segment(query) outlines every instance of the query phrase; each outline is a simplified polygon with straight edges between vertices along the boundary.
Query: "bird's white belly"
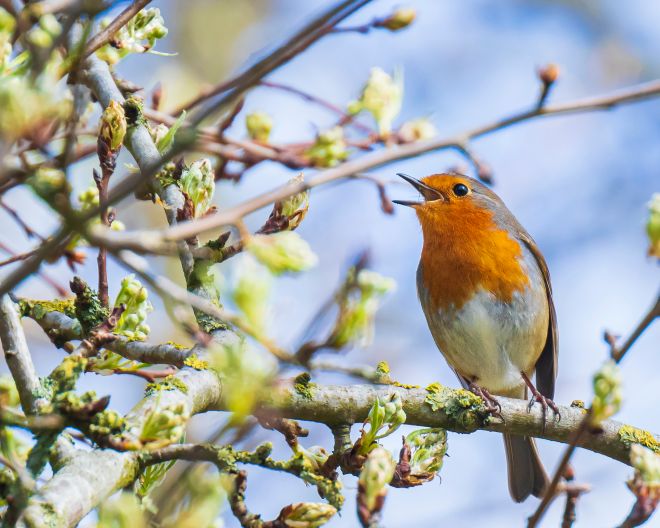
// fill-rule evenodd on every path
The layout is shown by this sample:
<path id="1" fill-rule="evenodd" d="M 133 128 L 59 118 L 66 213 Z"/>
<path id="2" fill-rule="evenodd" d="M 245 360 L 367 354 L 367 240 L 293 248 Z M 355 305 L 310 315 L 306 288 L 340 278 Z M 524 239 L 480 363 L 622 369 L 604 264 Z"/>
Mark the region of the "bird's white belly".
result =
<path id="1" fill-rule="evenodd" d="M 491 292 L 481 290 L 477 293 L 459 309 L 450 308 L 443 310 L 433 308 L 427 292 L 420 288 L 419 294 L 431 332 L 437 345 L 450 365 L 458 374 L 495 394 L 522 396 L 524 389 L 520 371 L 531 374 L 543 348 L 547 336 L 548 322 L 548 306 L 545 292 L 535 291 L 529 288 L 522 292 L 516 292 L 510 304 L 498 301 Z"/>

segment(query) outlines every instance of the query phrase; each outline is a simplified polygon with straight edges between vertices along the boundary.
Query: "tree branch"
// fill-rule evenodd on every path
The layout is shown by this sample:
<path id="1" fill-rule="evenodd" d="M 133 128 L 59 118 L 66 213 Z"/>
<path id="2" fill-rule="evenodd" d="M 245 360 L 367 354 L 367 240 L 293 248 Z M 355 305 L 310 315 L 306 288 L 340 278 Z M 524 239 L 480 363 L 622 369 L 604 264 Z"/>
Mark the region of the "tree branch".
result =
<path id="1" fill-rule="evenodd" d="M 8 295 L 3 295 L 0 301 L 0 336 L 6 360 L 19 393 L 21 404 L 26 414 L 35 414 L 39 408 L 40 402 L 38 395 L 42 388 L 34 366 L 21 323 L 18 308 Z"/>
<path id="2" fill-rule="evenodd" d="M 139 240 L 151 239 L 153 243 L 166 241 L 183 240 L 233 223 L 254 211 L 291 196 L 315 187 L 400 160 L 439 150 L 464 146 L 471 140 L 519 123 L 542 117 L 610 109 L 616 106 L 660 95 L 660 80 L 635 86 L 606 95 L 581 99 L 572 102 L 546 106 L 521 112 L 469 130 L 451 137 L 434 139 L 389 147 L 374 153 L 362 156 L 321 172 L 304 182 L 284 185 L 219 213 L 162 230 L 123 232 L 112 232 L 98 225 L 93 228 L 91 234 L 95 242 L 114 249 L 123 248 L 141 251 Z"/>

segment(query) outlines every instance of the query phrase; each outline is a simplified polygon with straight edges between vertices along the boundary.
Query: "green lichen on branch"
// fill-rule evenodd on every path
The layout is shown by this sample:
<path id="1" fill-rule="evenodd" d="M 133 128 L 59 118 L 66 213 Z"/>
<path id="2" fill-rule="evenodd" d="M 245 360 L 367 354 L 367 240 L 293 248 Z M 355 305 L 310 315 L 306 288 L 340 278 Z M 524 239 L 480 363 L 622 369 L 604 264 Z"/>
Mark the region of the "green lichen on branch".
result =
<path id="1" fill-rule="evenodd" d="M 75 277 L 71 282 L 71 289 L 76 295 L 74 302 L 76 317 L 80 323 L 84 333 L 86 335 L 94 328 L 106 320 L 109 315 L 109 310 L 101 302 L 96 291 L 89 287 L 87 283 L 78 277 Z"/>
<path id="2" fill-rule="evenodd" d="M 342 486 L 340 482 L 326 477 L 316 473 L 306 460 L 302 453 L 295 454 L 288 460 L 275 460 L 271 458 L 272 445 L 269 441 L 257 447 L 254 451 L 237 451 L 231 445 L 221 446 L 206 444 L 196 446 L 196 448 L 202 450 L 204 454 L 201 458 L 213 462 L 221 472 L 238 473 L 238 464 L 247 464 L 256 465 L 272 470 L 285 472 L 296 476 L 305 482 L 316 487 L 320 496 L 325 499 L 335 508 L 340 509 L 345 499 L 341 493 Z M 148 462 L 150 457 L 149 453 L 144 453 L 142 459 Z"/>
<path id="3" fill-rule="evenodd" d="M 185 383 L 173 375 L 170 375 L 159 381 L 147 384 L 145 392 L 146 396 L 151 395 L 161 391 L 167 391 L 178 390 L 185 394 L 188 392 L 188 388 Z"/>
<path id="4" fill-rule="evenodd" d="M 58 312 L 72 318 L 76 316 L 75 309 L 74 298 L 60 300 L 40 300 L 22 299 L 18 301 L 21 317 L 29 317 L 38 321 L 50 313 L 54 312 Z"/>
<path id="5" fill-rule="evenodd" d="M 303 372 L 294 379 L 294 388 L 295 392 L 301 396 L 306 399 L 312 399 L 316 385 L 311 382 L 311 375 L 307 372 Z"/>
<path id="6" fill-rule="evenodd" d="M 105 446 L 110 444 L 109 436 L 120 436 L 125 431 L 125 420 L 118 412 L 106 409 L 110 397 L 98 398 L 94 391 L 89 391 L 79 395 L 72 391 L 68 391 L 56 395 L 53 400 L 54 410 L 66 417 L 68 422 L 83 432 L 100 445 Z"/>
<path id="7" fill-rule="evenodd" d="M 184 365 L 192 368 L 196 370 L 203 370 L 208 369 L 209 363 L 206 361 L 198 358 L 197 354 L 193 354 L 184 360 Z"/>
<path id="8" fill-rule="evenodd" d="M 471 432 L 479 428 L 489 418 L 483 400 L 473 393 L 465 389 L 452 389 L 445 387 L 439 383 L 435 382 L 426 387 L 427 395 L 425 399 L 425 403 L 431 406 L 433 411 L 442 411 L 453 421 L 455 426 L 464 432 Z"/>
<path id="9" fill-rule="evenodd" d="M 144 105 L 142 100 L 136 97 L 130 97 L 125 101 L 123 106 L 127 123 L 129 127 L 134 127 L 140 125 L 146 126 L 146 121 L 143 114 Z"/>
<path id="10" fill-rule="evenodd" d="M 88 363 L 88 359 L 81 356 L 76 356 L 72 355 L 64 358 L 60 365 L 56 367 L 47 379 L 46 385 L 50 387 L 53 396 L 60 393 L 73 390 L 81 374 L 85 372 Z"/>
<path id="11" fill-rule="evenodd" d="M 619 437 L 624 444 L 629 447 L 633 444 L 639 444 L 650 449 L 656 453 L 660 453 L 660 443 L 653 434 L 648 431 L 628 425 L 622 425 L 618 432 Z"/>

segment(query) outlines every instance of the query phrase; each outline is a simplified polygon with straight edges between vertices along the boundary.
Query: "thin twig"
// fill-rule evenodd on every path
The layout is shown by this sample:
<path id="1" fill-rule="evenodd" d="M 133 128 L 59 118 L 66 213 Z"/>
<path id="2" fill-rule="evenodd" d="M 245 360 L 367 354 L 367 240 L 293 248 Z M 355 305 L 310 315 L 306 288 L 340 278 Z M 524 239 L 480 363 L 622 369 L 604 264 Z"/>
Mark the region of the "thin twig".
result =
<path id="1" fill-rule="evenodd" d="M 469 130 L 452 137 L 427 140 L 403 145 L 397 145 L 345 162 L 337 167 L 325 170 L 303 182 L 293 185 L 285 185 L 262 194 L 248 201 L 214 215 L 183 223 L 178 226 L 158 231 L 132 232 L 102 232 L 97 227 L 92 233 L 96 242 L 114 248 L 140 249 L 134 243 L 136 239 L 145 237 L 151 240 L 158 238 L 171 241 L 181 240 L 213 230 L 221 226 L 230 225 L 252 212 L 293 195 L 318 186 L 403 159 L 414 157 L 429 152 L 455 147 L 468 141 L 534 118 L 609 109 L 619 105 L 660 95 L 660 79 L 652 82 L 635 86 L 606 95 L 581 99 L 571 102 L 547 106 L 524 111 Z"/>
<path id="2" fill-rule="evenodd" d="M 134 0 L 134 2 L 120 13 L 108 26 L 98 33 L 88 41 L 86 46 L 82 55 L 83 59 L 89 56 L 104 45 L 108 43 L 117 32 L 124 26 L 144 7 L 152 1 L 150 0 Z"/>
<path id="3" fill-rule="evenodd" d="M 546 489 L 540 503 L 534 513 L 529 517 L 528 521 L 527 528 L 535 528 L 540 521 L 550 503 L 555 496 L 559 484 L 569 462 L 579 443 L 585 435 L 590 430 L 591 414 L 591 407 L 584 416 L 581 422 L 575 431 L 571 440 L 562 457 L 550 483 Z M 616 363 L 620 362 L 636 340 L 652 323 L 659 315 L 660 307 L 660 297 L 658 297 L 655 304 L 649 309 L 631 335 L 619 350 L 612 349 L 611 356 Z"/>
<path id="4" fill-rule="evenodd" d="M 370 127 L 359 122 L 353 121 L 353 117 L 346 113 L 346 111 L 340 107 L 324 99 L 304 91 L 292 86 L 276 82 L 262 80 L 259 84 L 261 86 L 276 89 L 294 94 L 309 102 L 316 104 L 338 115 L 343 119 L 344 119 L 354 127 L 368 134 L 376 133 L 375 131 Z"/>
<path id="5" fill-rule="evenodd" d="M 657 318 L 660 317 L 660 294 L 653 305 L 649 310 L 628 338 L 619 348 L 614 341 L 611 344 L 611 349 L 610 354 L 612 359 L 616 362 L 620 362 L 635 342 L 652 322 Z"/>
<path id="6" fill-rule="evenodd" d="M 200 111 L 197 125 L 205 117 L 215 111 L 229 106 L 242 96 L 247 89 L 255 85 L 264 77 L 310 47 L 316 41 L 327 34 L 340 22 L 371 1 L 369 0 L 346 0 L 334 5 L 300 30 L 286 42 L 273 52 L 243 73 L 208 90 L 203 91 L 196 97 L 176 110 L 173 114 L 178 115 L 184 110 L 189 110 L 205 101 L 223 93 L 230 92 L 217 103 L 209 105 Z"/>

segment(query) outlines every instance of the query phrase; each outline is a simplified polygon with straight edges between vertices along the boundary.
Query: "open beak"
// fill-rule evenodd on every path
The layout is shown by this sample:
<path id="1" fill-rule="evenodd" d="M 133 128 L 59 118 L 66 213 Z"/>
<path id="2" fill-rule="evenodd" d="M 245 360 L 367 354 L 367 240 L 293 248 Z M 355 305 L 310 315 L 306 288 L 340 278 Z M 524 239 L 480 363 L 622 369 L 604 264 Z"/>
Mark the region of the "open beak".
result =
<path id="1" fill-rule="evenodd" d="M 427 185 L 421 181 L 408 175 L 401 173 L 397 173 L 397 175 L 410 184 L 424 197 L 432 196 L 440 198 L 441 196 L 438 191 Z M 394 200 L 393 200 L 391 202 L 401 205 L 412 207 L 423 204 L 424 201 Z"/>

